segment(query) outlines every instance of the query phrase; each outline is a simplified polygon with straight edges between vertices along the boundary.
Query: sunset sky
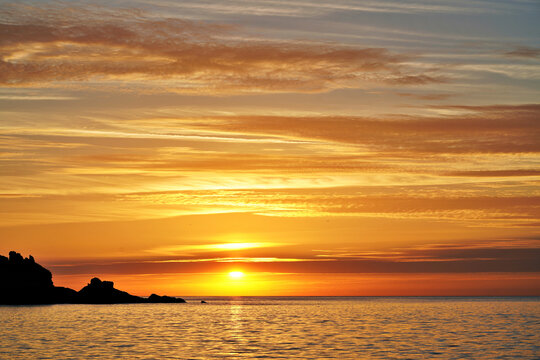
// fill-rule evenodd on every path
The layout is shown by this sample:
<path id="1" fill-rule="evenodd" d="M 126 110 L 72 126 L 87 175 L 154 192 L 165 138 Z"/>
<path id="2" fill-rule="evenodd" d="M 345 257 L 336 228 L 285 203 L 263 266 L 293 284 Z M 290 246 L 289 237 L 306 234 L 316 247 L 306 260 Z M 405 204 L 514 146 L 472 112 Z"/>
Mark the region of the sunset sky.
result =
<path id="1" fill-rule="evenodd" d="M 540 3 L 534 0 L 334 1 L 231 0 L 37 1 L 0 2 L 0 255 L 14 250 L 33 257 L 52 271 L 55 284 L 80 289 L 94 276 L 113 281 L 116 287 L 145 297 L 152 292 L 176 296 L 243 295 L 540 295 Z M 241 271 L 245 276 L 229 276 L 230 271 Z"/>

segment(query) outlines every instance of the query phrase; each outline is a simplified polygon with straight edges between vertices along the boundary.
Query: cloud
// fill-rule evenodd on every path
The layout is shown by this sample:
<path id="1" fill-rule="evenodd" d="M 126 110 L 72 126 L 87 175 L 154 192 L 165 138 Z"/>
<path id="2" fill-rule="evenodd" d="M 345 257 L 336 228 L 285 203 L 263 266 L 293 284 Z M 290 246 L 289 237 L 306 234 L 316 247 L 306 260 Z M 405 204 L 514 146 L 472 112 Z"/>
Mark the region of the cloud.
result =
<path id="1" fill-rule="evenodd" d="M 137 87 L 153 91 L 170 91 L 196 93 L 287 92 L 319 92 L 339 88 L 360 87 L 373 83 L 387 83 L 403 85 L 417 85 L 446 81 L 440 75 L 417 73 L 403 64 L 411 56 L 392 53 L 382 48 L 362 48 L 326 43 L 309 43 L 297 41 L 281 42 L 244 39 L 238 29 L 230 25 L 205 23 L 173 18 L 160 18 L 135 10 L 114 10 L 103 8 L 36 7 L 11 5 L 5 7 L 0 18 L 0 49 L 4 54 L 0 63 L 0 85 L 13 87 L 40 86 L 68 86 L 72 84 L 91 86 L 96 83 L 115 87 L 130 84 L 130 90 Z"/>
<path id="2" fill-rule="evenodd" d="M 532 58 L 532 59 L 540 57 L 540 48 L 536 48 L 525 46 L 517 46 L 512 50 L 505 52 L 504 53 L 505 56 L 509 57 L 528 58 Z"/>
<path id="3" fill-rule="evenodd" d="M 537 205 L 540 201 L 540 197 L 532 194 L 528 195 L 485 196 L 470 194 L 471 189 L 459 188 L 453 193 L 435 195 L 429 191 L 424 194 L 407 194 L 404 189 L 395 194 L 370 194 L 368 189 L 358 188 L 303 189 L 237 190 L 192 191 L 127 194 L 117 196 L 124 202 L 135 202 L 182 206 L 203 206 L 218 208 L 228 207 L 240 211 L 250 211 L 268 215 L 289 216 L 326 216 L 331 215 L 364 216 L 384 218 L 431 219 L 456 221 L 469 226 L 484 226 L 490 222 L 492 226 L 498 222 L 506 226 L 510 223 L 527 223 L 536 222 L 540 216 L 540 210 Z M 462 195 L 468 192 L 468 196 Z"/>
<path id="4" fill-rule="evenodd" d="M 425 93 L 406 93 L 400 92 L 395 94 L 399 95 L 397 96 L 405 97 L 416 98 L 415 99 L 432 101 L 441 100 L 445 100 L 453 96 L 455 96 L 455 94 L 443 93 L 423 94 Z"/>
<path id="5" fill-rule="evenodd" d="M 349 116 L 329 116 L 323 117 L 303 116 L 299 117 L 281 116 L 236 116 L 207 118 L 203 121 L 188 122 L 184 125 L 202 129 L 211 129 L 246 134 L 278 135 L 298 139 L 311 139 L 353 144 L 378 152 L 380 156 L 385 154 L 400 157 L 416 153 L 435 154 L 513 153 L 532 153 L 540 151 L 540 124 L 537 119 L 540 115 L 540 104 L 508 106 L 499 105 L 489 106 L 454 106 L 438 107 L 456 112 L 456 115 L 435 117 L 398 115 L 376 118 Z"/>
<path id="6" fill-rule="evenodd" d="M 433 83 L 443 83 L 448 81 L 448 78 L 441 76 L 419 75 L 405 75 L 401 76 L 397 76 L 392 78 L 387 79 L 387 82 L 394 84 L 401 85 L 421 85 Z"/>
<path id="7" fill-rule="evenodd" d="M 88 129 L 65 129 L 54 126 L 42 129 L 37 126 L 39 117 L 22 127 L 6 128 L 0 140 L 2 184 L 1 193 L 43 195 L 32 199 L 2 199 L 4 210 L 1 226 L 28 223 L 152 218 L 201 213 L 246 212 L 276 216 L 352 216 L 391 219 L 438 219 L 468 227 L 489 226 L 495 228 L 525 226 L 529 227 L 538 222 L 538 184 L 537 155 L 540 148 L 539 104 L 464 106 L 431 106 L 428 110 L 447 115 L 421 116 L 394 115 L 371 117 L 347 116 L 225 116 L 176 118 L 141 115 L 140 120 L 110 121 L 102 131 L 94 124 Z"/>
<path id="8" fill-rule="evenodd" d="M 449 176 L 472 177 L 515 177 L 536 176 L 540 176 L 540 170 L 536 169 L 517 169 L 515 170 L 482 170 L 460 171 L 447 172 L 443 174 Z"/>
<path id="9" fill-rule="evenodd" d="M 266 258 L 250 257 L 222 257 L 218 258 L 198 257 L 175 257 L 147 259 L 118 260 L 110 259 L 96 263 L 83 260 L 77 262 L 59 263 L 49 266 L 55 274 L 114 273 L 127 273 L 134 274 L 198 272 L 226 272 L 232 264 L 248 272 L 313 273 L 482 273 L 509 273 L 540 272 L 540 265 L 537 260 L 540 255 L 540 245 L 538 240 L 523 241 L 518 239 L 463 243 L 433 244 L 415 248 L 393 249 L 377 252 L 364 252 L 344 249 L 340 250 L 325 251 L 302 257 L 290 258 L 270 255 Z"/>
<path id="10" fill-rule="evenodd" d="M 456 3 L 449 1 L 435 4 L 428 1 L 417 1 L 404 3 L 395 1 L 360 2 L 340 1 L 327 2 L 315 1 L 278 1 L 272 0 L 252 1 L 248 3 L 244 1 L 230 0 L 225 3 L 219 1 L 215 2 L 185 1 L 180 2 L 160 1 L 152 3 L 168 10 L 174 10 L 186 13 L 199 14 L 204 11 L 205 16 L 218 18 L 229 15 L 235 16 L 248 14 L 253 16 L 304 17 L 324 17 L 338 13 L 351 13 L 358 12 L 362 13 L 395 14 L 425 14 L 429 13 L 446 14 L 466 14 L 477 13 L 484 14 L 488 12 L 494 13 L 507 11 L 514 8 L 516 4 L 504 4 L 490 3 L 489 9 L 481 2 L 462 2 Z"/>
<path id="11" fill-rule="evenodd" d="M 496 183 L 468 186 L 463 184 L 415 187 L 411 186 L 299 188 L 291 188 L 196 190 L 124 193 L 118 184 L 126 180 L 110 175 L 103 175 L 94 181 L 107 177 L 118 185 L 107 193 L 91 192 L 87 195 L 68 194 L 62 195 L 40 195 L 36 192 L 4 194 L 0 199 L 3 205 L 1 226 L 11 226 L 24 223 L 82 222 L 160 218 L 192 214 L 214 214 L 230 212 L 259 214 L 277 217 L 308 217 L 312 218 L 345 217 L 367 218 L 391 220 L 439 221 L 461 227 L 499 229 L 520 226 L 536 226 L 540 217 L 539 195 L 530 189 L 539 183 L 532 182 L 513 189 L 507 181 L 498 187 Z M 160 251 L 190 251 L 194 249 L 164 246 Z M 138 179 L 129 178 L 131 184 Z M 174 181 L 178 181 L 178 176 L 173 176 Z"/>
<path id="12" fill-rule="evenodd" d="M 249 243 L 233 242 L 235 243 L 200 244 L 187 244 L 153 248 L 148 250 L 147 252 L 164 255 L 171 255 L 206 252 L 219 252 L 234 251 L 257 248 L 273 247 L 283 245 L 278 243 L 265 242 Z"/>
<path id="13" fill-rule="evenodd" d="M 278 155 L 257 154 L 253 153 L 191 154 L 186 153 L 182 159 L 175 159 L 167 158 L 157 159 L 150 155 L 145 157 L 137 155 L 108 154 L 73 157 L 72 160 L 79 164 L 95 165 L 102 167 L 111 166 L 109 167 L 120 166 L 125 169 L 135 169 L 154 172 L 165 171 L 238 171 L 242 172 L 246 171 L 255 172 L 280 171 L 309 172 L 313 173 L 334 171 L 349 172 L 379 172 L 396 168 L 373 161 L 363 161 L 356 156 L 328 155 Z"/>

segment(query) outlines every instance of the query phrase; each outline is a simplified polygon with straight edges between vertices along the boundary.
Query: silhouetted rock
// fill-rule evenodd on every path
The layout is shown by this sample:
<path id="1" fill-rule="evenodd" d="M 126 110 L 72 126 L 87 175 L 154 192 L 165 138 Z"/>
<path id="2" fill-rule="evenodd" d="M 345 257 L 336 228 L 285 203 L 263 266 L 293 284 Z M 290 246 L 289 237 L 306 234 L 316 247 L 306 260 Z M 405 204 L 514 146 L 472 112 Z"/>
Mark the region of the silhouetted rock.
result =
<path id="1" fill-rule="evenodd" d="M 201 304 L 206 304 L 207 302 L 203 300 L 201 300 Z"/>
<path id="2" fill-rule="evenodd" d="M 66 303 L 78 303 L 78 292 L 72 289 L 64 287 L 54 287 L 53 296 L 53 303 L 57 304 Z"/>
<path id="3" fill-rule="evenodd" d="M 0 255 L 0 304 L 45 304 L 54 302 L 54 288 L 51 272 L 35 262 L 33 257 L 24 258 L 18 253 L 11 251 L 8 258 Z"/>
<path id="4" fill-rule="evenodd" d="M 78 293 L 78 297 L 77 299 L 79 303 L 100 304 L 129 303 L 134 303 L 145 302 L 142 298 L 135 296 L 123 291 L 118 290 L 114 288 L 114 283 L 110 281 L 102 281 L 98 278 L 93 278 L 88 285 L 81 289 Z"/>
<path id="5" fill-rule="evenodd" d="M 152 303 L 183 303 L 187 302 L 184 299 L 167 296 L 160 296 L 155 294 L 151 294 L 149 298 L 148 297 L 147 302 Z"/>
<path id="6" fill-rule="evenodd" d="M 0 304 L 17 305 L 40 304 L 58 304 L 62 303 L 81 304 L 106 304 L 129 303 L 185 303 L 184 299 L 166 296 L 151 295 L 148 299 L 132 295 L 114 288 L 114 283 L 110 281 L 102 281 L 98 278 L 91 279 L 90 283 L 84 287 L 78 292 L 69 288 L 54 286 L 51 272 L 35 262 L 32 256 L 25 258 L 19 253 L 11 251 L 8 258 L 0 255 Z"/>

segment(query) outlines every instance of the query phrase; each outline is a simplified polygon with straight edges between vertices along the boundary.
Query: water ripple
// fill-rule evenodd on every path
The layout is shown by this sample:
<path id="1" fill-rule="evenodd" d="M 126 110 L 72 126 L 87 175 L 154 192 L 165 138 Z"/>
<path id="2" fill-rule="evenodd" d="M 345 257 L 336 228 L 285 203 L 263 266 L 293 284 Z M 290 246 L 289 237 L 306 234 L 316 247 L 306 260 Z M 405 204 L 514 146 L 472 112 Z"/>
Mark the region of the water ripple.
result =
<path id="1" fill-rule="evenodd" d="M 320 299 L 316 298 L 288 299 L 257 299 L 214 299 L 204 306 L 196 303 L 180 304 L 89 305 L 56 305 L 52 306 L 0 307 L 0 359 L 212 359 L 360 359 L 540 359 L 540 299 L 491 299 L 351 298 Z"/>

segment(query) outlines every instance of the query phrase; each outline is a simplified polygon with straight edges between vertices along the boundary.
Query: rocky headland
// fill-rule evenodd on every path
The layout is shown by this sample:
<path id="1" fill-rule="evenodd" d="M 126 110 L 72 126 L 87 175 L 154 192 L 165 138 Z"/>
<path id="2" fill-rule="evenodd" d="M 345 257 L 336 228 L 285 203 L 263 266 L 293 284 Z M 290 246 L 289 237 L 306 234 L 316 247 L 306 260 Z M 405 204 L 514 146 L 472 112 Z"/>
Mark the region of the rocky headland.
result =
<path id="1" fill-rule="evenodd" d="M 68 288 L 54 286 L 51 272 L 37 263 L 31 255 L 27 258 L 12 250 L 7 257 L 0 255 L 0 304 L 5 305 L 62 304 L 109 304 L 132 303 L 185 303 L 185 299 L 167 296 L 161 296 L 154 294 L 147 298 L 136 296 L 114 288 L 114 283 L 110 281 L 102 281 L 98 278 L 94 278 L 84 287 L 78 291 Z"/>

